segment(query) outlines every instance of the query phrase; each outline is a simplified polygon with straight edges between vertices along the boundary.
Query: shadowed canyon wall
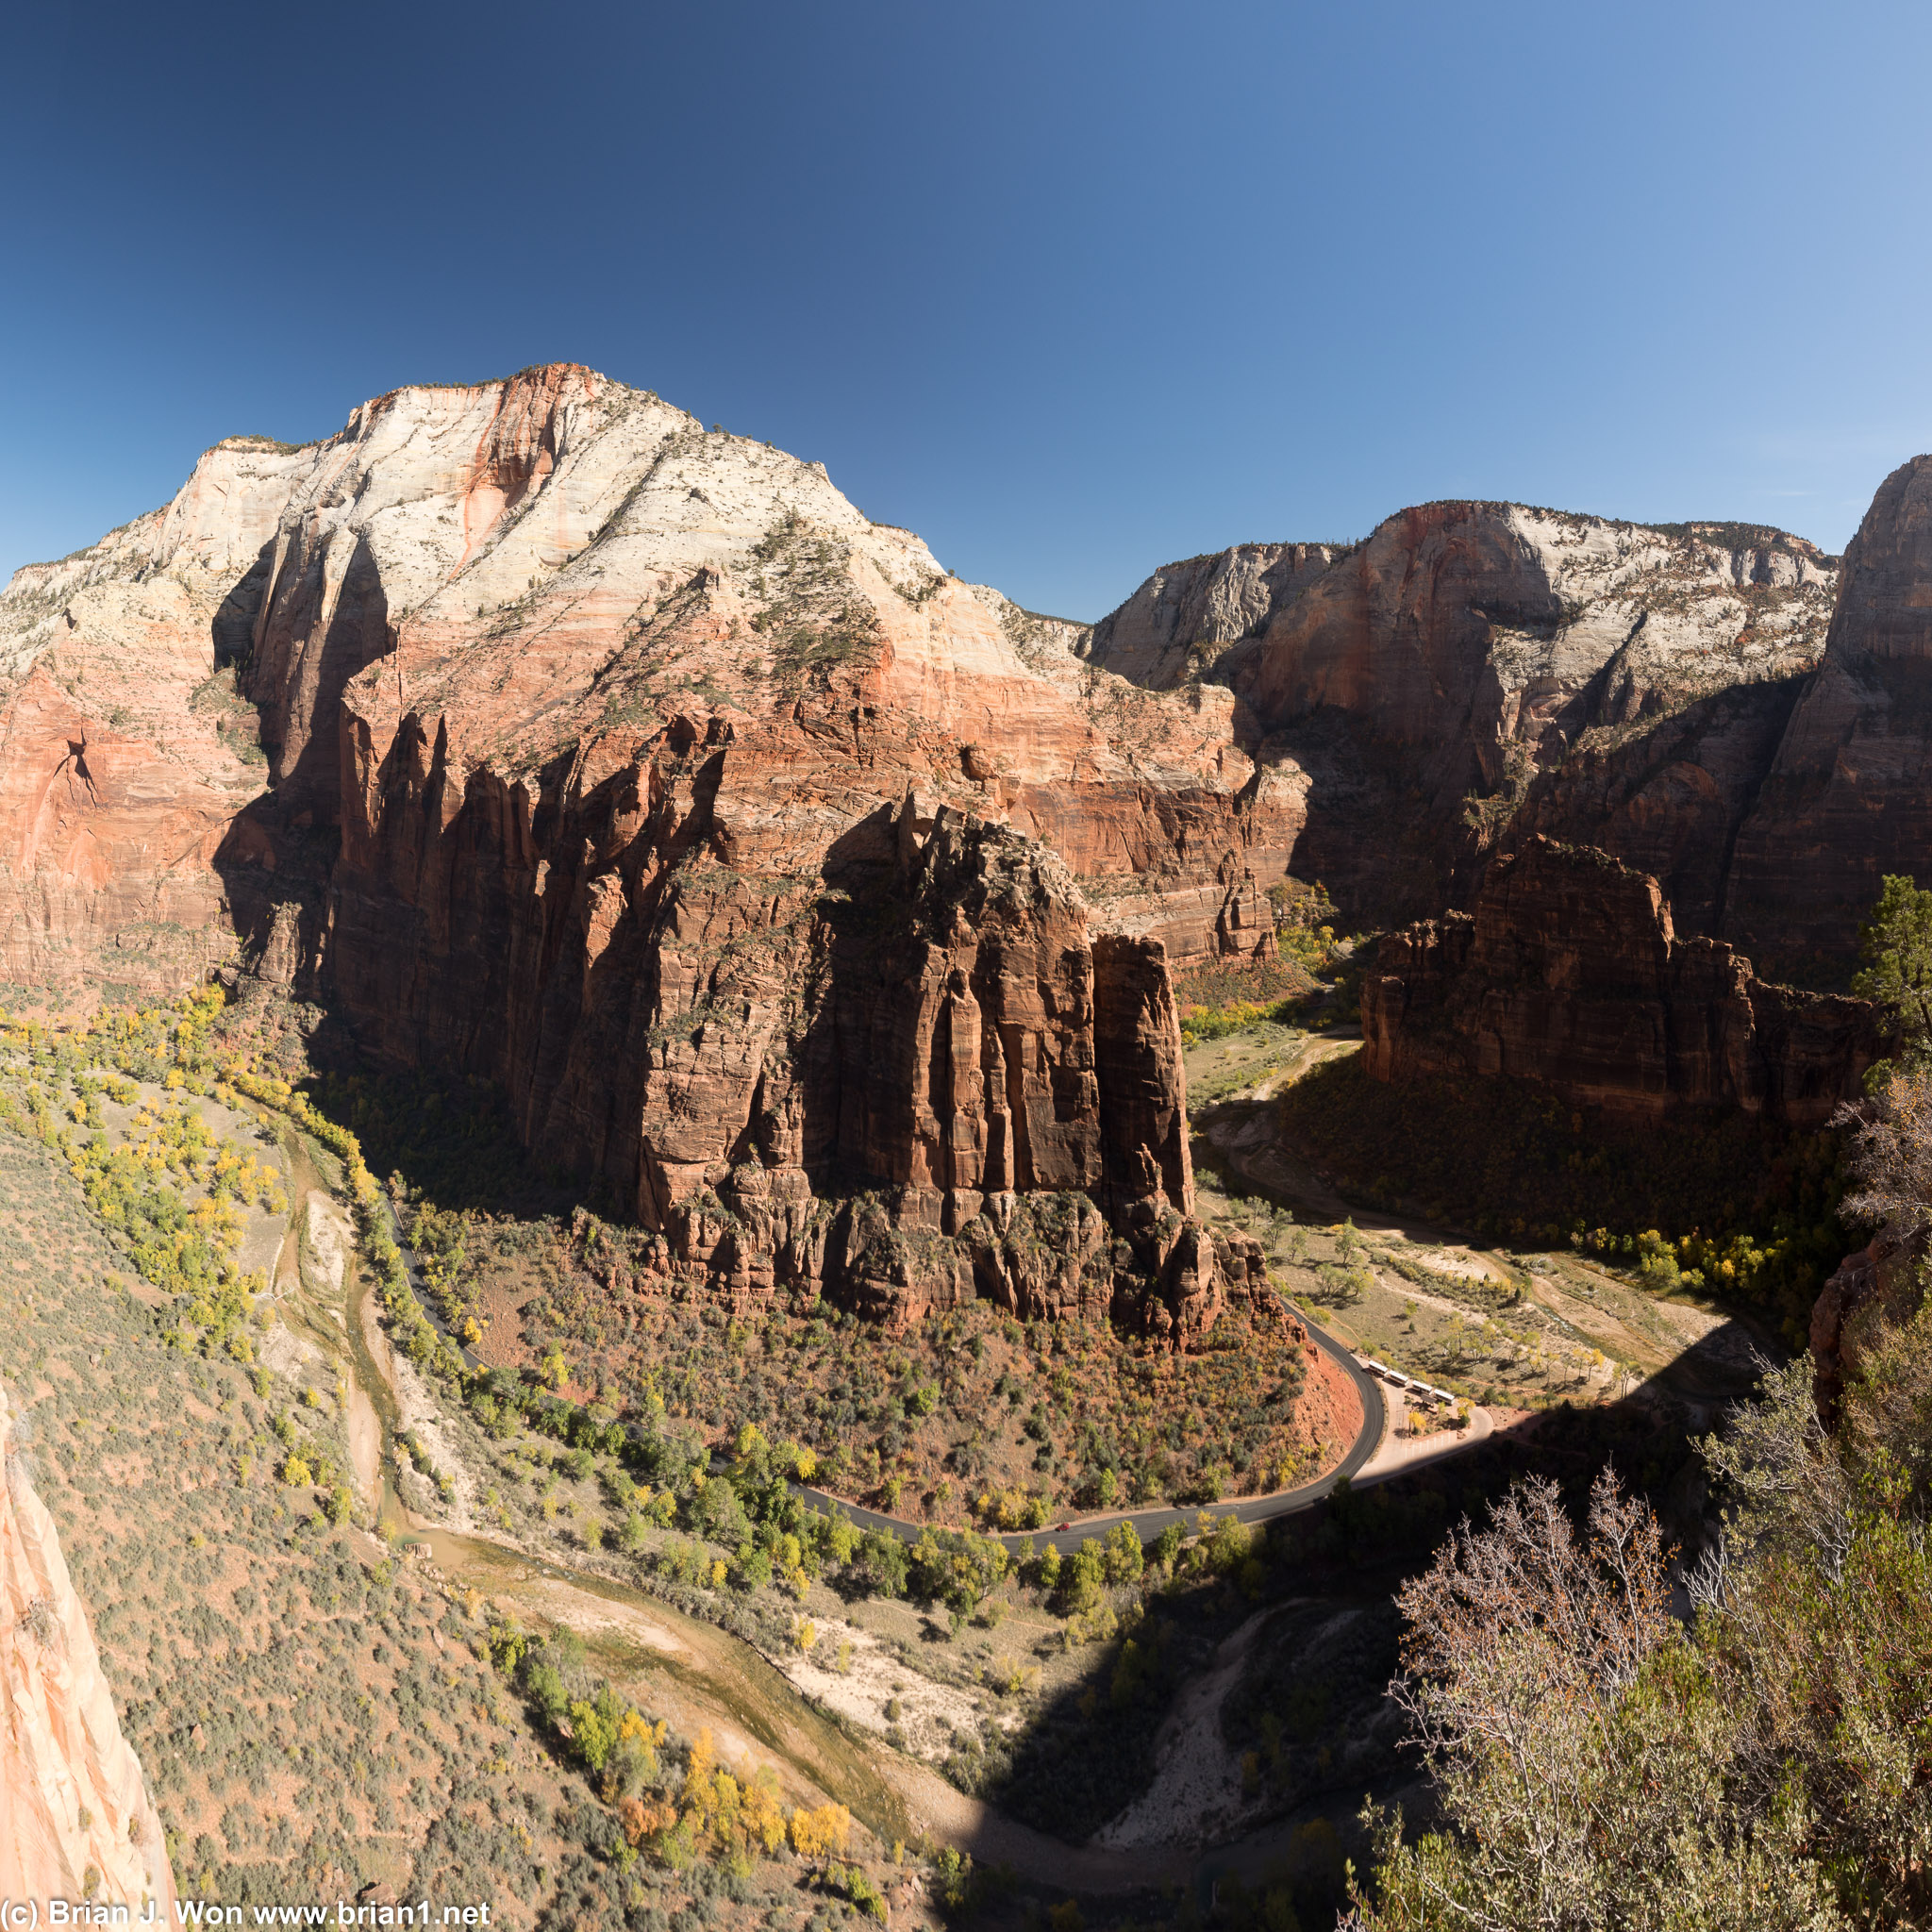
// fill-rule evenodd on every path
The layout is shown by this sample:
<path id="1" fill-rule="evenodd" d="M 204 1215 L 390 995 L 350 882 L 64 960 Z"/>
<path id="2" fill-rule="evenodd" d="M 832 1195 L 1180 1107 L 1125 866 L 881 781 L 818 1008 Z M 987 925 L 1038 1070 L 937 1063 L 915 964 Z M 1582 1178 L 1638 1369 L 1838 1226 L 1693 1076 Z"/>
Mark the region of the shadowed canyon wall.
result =
<path id="1" fill-rule="evenodd" d="M 1845 555 L 1842 582 L 1822 667 L 1803 689 L 1752 812 L 1739 832 L 1724 932 L 1789 971 L 1817 977 L 1842 971 L 1855 951 L 1856 934 L 1888 874 L 1906 874 L 1932 885 L 1932 458 L 1921 456 L 1888 475 Z"/>
<path id="2" fill-rule="evenodd" d="M 1698 1107 L 1728 1107 L 1790 1125 L 1821 1126 L 1891 1043 L 1886 1020 L 1869 1002 L 1769 985 L 1725 942 L 1678 938 L 1658 882 L 1589 848 L 1567 848 L 1540 837 L 1491 866 L 1472 914 L 1456 913 L 1384 937 L 1361 991 L 1365 1063 L 1374 1077 L 1394 1081 L 1432 1074 L 1501 1075 L 1539 1081 L 1575 1103 L 1644 1118 Z"/>

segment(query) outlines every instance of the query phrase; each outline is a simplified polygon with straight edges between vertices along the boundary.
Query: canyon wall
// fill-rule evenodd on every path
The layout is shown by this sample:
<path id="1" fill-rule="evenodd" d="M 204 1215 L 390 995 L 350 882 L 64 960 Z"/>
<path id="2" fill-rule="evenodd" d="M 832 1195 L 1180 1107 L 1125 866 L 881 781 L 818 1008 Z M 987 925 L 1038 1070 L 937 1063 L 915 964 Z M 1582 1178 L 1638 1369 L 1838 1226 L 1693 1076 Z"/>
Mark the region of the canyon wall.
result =
<path id="1" fill-rule="evenodd" d="M 1820 672 L 1804 688 L 1751 812 L 1738 835 L 1724 932 L 1789 971 L 1819 978 L 1841 975 L 1856 952 L 1856 937 L 1888 874 L 1906 874 L 1932 885 L 1932 457 L 1921 456 L 1886 477 L 1844 557 L 1843 580 Z"/>
<path id="2" fill-rule="evenodd" d="M 1131 1306 L 1154 1327 L 1187 1333 L 1248 1277 L 1193 1228 L 1167 961 L 1266 956 L 1274 941 L 1260 880 L 1282 876 L 1300 825 L 1299 793 L 1241 751 L 1226 691 L 1148 692 L 1079 658 L 1085 627 L 1033 615 L 943 571 L 916 535 L 862 517 L 814 464 L 703 426 L 649 393 L 563 365 L 494 384 L 397 391 L 359 408 L 338 436 L 299 450 L 245 441 L 210 451 L 174 504 L 63 563 L 21 572 L 0 602 L 0 974 L 76 994 L 171 990 L 239 944 L 244 965 L 326 998 L 377 1058 L 499 1080 L 534 1151 L 608 1180 L 655 1242 L 656 1267 L 749 1297 L 824 1291 L 905 1312 L 918 1296 L 989 1291 L 1020 1307 Z M 1052 1205 L 1079 1227 L 1049 1245 L 1028 1220 Z M 904 1241 L 941 1244 L 915 1270 L 888 1252 Z"/>
<path id="3" fill-rule="evenodd" d="M 1357 546 L 1255 545 L 1163 568 L 1090 636 L 1087 655 L 1158 690 L 1226 689 L 1235 736 L 1261 773 L 1298 792 L 1302 821 L 1292 869 L 1329 887 L 1350 925 L 1395 923 L 1471 903 L 1488 862 L 1541 835 L 1598 847 L 1659 879 L 1679 932 L 1724 940 L 1802 984 L 1842 984 L 1884 874 L 1932 872 L 1932 458 L 1919 457 L 1886 478 L 1842 561 L 1778 530 L 1714 524 L 1647 527 L 1508 505 L 1443 502 L 1399 513 Z"/>
<path id="4" fill-rule="evenodd" d="M 1676 1109 L 1724 1106 L 1792 1126 L 1819 1126 L 1859 1091 L 1863 1073 L 1893 1044 L 1885 1017 L 1867 1002 L 1767 985 L 1728 944 L 1705 938 L 1679 940 L 1658 882 L 1589 848 L 1564 847 L 1540 836 L 1490 868 L 1472 914 L 1455 913 L 1383 938 L 1360 994 L 1366 1068 L 1384 1081 L 1438 1074 L 1513 1076 L 1544 1084 L 1573 1102 L 1622 1115 L 1655 1118 Z"/>
<path id="5" fill-rule="evenodd" d="M 1299 791 L 1304 823 L 1292 859 L 1297 876 L 1324 883 L 1353 927 L 1402 921 L 1467 901 L 1490 856 L 1538 829 L 1588 839 L 1644 863 L 1666 857 L 1689 927 L 1715 932 L 1734 833 L 1750 806 L 1803 677 L 1819 663 L 1836 585 L 1836 560 L 1781 531 L 1721 525 L 1648 527 L 1506 504 L 1446 502 L 1400 512 L 1355 546 L 1253 546 L 1164 569 L 1092 632 L 1091 659 L 1162 690 L 1224 686 L 1235 699 L 1234 726 L 1258 767 Z"/>
<path id="6" fill-rule="evenodd" d="M 1216 665 L 1230 646 L 1257 637 L 1275 613 L 1318 581 L 1355 545 L 1257 542 L 1161 566 L 1076 645 L 1081 656 L 1149 689 L 1171 690 Z"/>
<path id="7" fill-rule="evenodd" d="M 73 1587 L 54 1524 L 35 1492 L 5 1391 L 0 1390 L 0 1899 L 39 1901 L 43 1924 L 48 1899 L 127 1906 L 129 1919 L 140 1920 L 151 1901 L 158 1924 L 173 1924 L 175 1892 L 162 1831 L 137 1759 L 121 1732 L 86 1616 Z"/>
<path id="8" fill-rule="evenodd" d="M 1188 1333 L 1248 1275 L 1191 1228 L 1169 971 L 1273 955 L 1273 885 L 1321 880 L 1356 927 L 1477 902 L 1476 921 L 1390 941 L 1373 1011 L 1385 1072 L 1442 1051 L 1607 1092 L 1619 1053 L 1641 1105 L 1723 1096 L 1795 1120 L 1824 1106 L 1852 1021 L 1759 983 L 1724 942 L 1745 937 L 1839 973 L 1878 874 L 1924 851 L 1923 608 L 1932 607 L 1923 463 L 1889 478 L 1845 567 L 1781 532 L 1715 524 L 1651 528 L 1503 504 L 1435 503 L 1390 518 L 1359 545 L 1255 544 L 1166 567 L 1096 627 L 1037 616 L 946 573 L 914 534 L 867 520 L 812 465 L 571 364 L 483 385 L 402 390 L 361 406 L 337 436 L 297 449 L 246 438 L 211 449 L 172 504 L 0 592 L 0 980 L 75 1000 L 172 991 L 225 960 L 326 998 L 377 1058 L 499 1081 L 533 1150 L 608 1181 L 653 1242 L 654 1267 L 747 1297 L 823 1291 L 906 1313 L 923 1293 L 990 1292 L 1016 1307 L 1137 1307 L 1151 1324 Z M 1584 1016 L 1523 950 L 1480 936 L 1576 918 L 1637 975 Z M 1603 847 L 1653 875 L 1667 909 L 1617 887 L 1602 908 L 1506 909 L 1548 870 L 1541 835 Z"/>

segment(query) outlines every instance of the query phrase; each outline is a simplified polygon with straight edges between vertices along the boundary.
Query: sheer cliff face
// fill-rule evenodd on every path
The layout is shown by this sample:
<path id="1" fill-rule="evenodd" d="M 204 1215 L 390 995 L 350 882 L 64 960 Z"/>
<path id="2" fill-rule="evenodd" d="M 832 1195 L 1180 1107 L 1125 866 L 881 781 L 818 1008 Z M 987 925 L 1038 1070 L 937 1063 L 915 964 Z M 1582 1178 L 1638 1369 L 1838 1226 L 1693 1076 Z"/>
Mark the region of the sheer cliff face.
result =
<path id="1" fill-rule="evenodd" d="M 1199 674 L 1235 694 L 1237 728 L 1266 776 L 1301 791 L 1306 824 L 1294 856 L 1297 874 L 1324 880 L 1352 922 L 1366 924 L 1432 910 L 1472 890 L 1484 857 L 1516 832 L 1557 828 L 1667 867 L 1714 917 L 1730 841 L 1791 705 L 1795 680 L 1817 664 L 1836 587 L 1835 560 L 1782 533 L 1714 525 L 1658 530 L 1508 505 L 1444 503 L 1399 513 L 1358 546 L 1250 546 L 1160 572 L 1092 634 L 1094 660 L 1167 690 Z M 1675 725 L 1671 757 L 1624 750 L 1668 723 Z"/>
<path id="2" fill-rule="evenodd" d="M 1568 848 L 1539 837 L 1491 867 L 1471 914 L 1453 913 L 1384 938 L 1361 993 L 1365 1065 L 1376 1078 L 1400 1080 L 1429 1074 L 1500 1075 L 1539 1081 L 1574 1102 L 1642 1118 L 1696 1107 L 1729 1107 L 1791 1125 L 1818 1126 L 1859 1090 L 1863 1074 L 1891 1044 L 1882 1016 L 1866 1002 L 1767 985 L 1729 945 L 1707 939 L 1679 939 L 1658 882 L 1590 849 Z"/>
<path id="3" fill-rule="evenodd" d="M 226 950 L 223 891 L 214 858 L 238 809 L 262 787 L 254 711 L 214 677 L 218 638 L 247 640 L 227 601 L 270 537 L 303 457 L 242 441 L 209 451 L 175 500 L 61 562 L 20 570 L 0 597 L 0 976 L 22 984 L 75 986 L 89 980 L 118 991 L 154 991 L 183 984 Z"/>
<path id="4" fill-rule="evenodd" d="M 0 1898 L 125 1903 L 138 1920 L 152 1900 L 157 1923 L 172 1923 L 175 1890 L 162 1832 L 135 1756 L 123 1738 L 83 1608 L 73 1589 L 53 1522 L 32 1489 L 4 1391 L 0 1395 Z"/>
<path id="5" fill-rule="evenodd" d="M 1820 673 L 1807 686 L 1791 715 L 1757 800 L 1738 839 L 1726 930 L 1792 972 L 1808 974 L 1842 970 L 1855 953 L 1857 933 L 1889 873 L 1932 878 L 1932 457 L 1922 456 L 1892 473 L 1882 485 L 1845 556 L 1843 583 Z"/>
<path id="6" fill-rule="evenodd" d="M 179 985 L 235 936 L 267 970 L 326 991 L 372 1051 L 402 1065 L 449 1064 L 503 1081 L 533 1148 L 608 1177 L 663 1241 L 659 1263 L 754 1294 L 907 1278 L 864 1227 L 828 1206 L 885 1187 L 885 1227 L 953 1244 L 929 1272 L 1018 1303 L 1204 1309 L 1216 1296 L 1214 1258 L 1182 1238 L 1191 1204 L 1166 958 L 1271 949 L 1257 879 L 1281 876 L 1300 824 L 1299 791 L 1265 775 L 1236 743 L 1229 692 L 1148 693 L 1076 657 L 1086 634 L 947 575 L 915 535 L 864 519 L 811 463 L 704 427 L 654 397 L 569 366 L 473 388 L 402 391 L 360 408 L 337 438 L 298 451 L 242 441 L 210 451 L 175 504 L 77 558 L 21 574 L 1 601 L 0 972 L 56 984 Z M 1012 1198 L 1077 1196 L 1088 1215 L 1050 1268 L 1041 1242 L 1010 1227 Z M 1132 1235 L 1119 1273 L 1109 1228 Z"/>

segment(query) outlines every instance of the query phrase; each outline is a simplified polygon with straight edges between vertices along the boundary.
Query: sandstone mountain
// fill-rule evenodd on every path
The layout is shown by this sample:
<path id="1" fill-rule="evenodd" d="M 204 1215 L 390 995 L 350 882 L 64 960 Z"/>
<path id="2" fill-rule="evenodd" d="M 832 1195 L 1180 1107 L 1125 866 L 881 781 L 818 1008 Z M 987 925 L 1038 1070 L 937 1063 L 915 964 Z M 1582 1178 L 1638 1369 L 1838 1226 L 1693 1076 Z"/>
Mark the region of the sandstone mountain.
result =
<path id="1" fill-rule="evenodd" d="M 1648 527 L 1507 504 L 1439 503 L 1398 513 L 1356 545 L 1251 545 L 1165 568 L 1092 631 L 1089 658 L 1162 691 L 1219 686 L 1234 694 L 1236 737 L 1265 770 L 1305 793 L 1306 823 L 1294 855 L 1296 874 L 1326 883 L 1351 924 L 1371 925 L 1428 914 L 1468 898 L 1490 853 L 1538 828 L 1605 845 L 1660 874 L 1690 929 L 1715 930 L 1733 830 L 1771 759 L 1804 677 L 1819 664 L 1837 585 L 1837 560 L 1782 531 L 1725 525 Z"/>
<path id="2" fill-rule="evenodd" d="M 1471 904 L 1489 866 L 1541 835 L 1598 847 L 1657 879 L 1674 936 L 1758 946 L 1778 969 L 1840 974 L 1879 873 L 1923 850 L 1924 466 L 1889 480 L 1845 567 L 1783 532 L 1727 525 L 1646 527 L 1504 504 L 1436 503 L 1391 517 L 1359 545 L 1256 544 L 1166 568 L 1096 627 L 1037 617 L 947 573 L 915 535 L 867 520 L 813 464 L 705 426 L 655 396 L 564 364 L 478 386 L 401 390 L 359 408 L 338 436 L 299 449 L 245 438 L 211 449 L 172 504 L 0 592 L 0 975 L 79 999 L 175 988 L 240 947 L 254 971 L 325 996 L 373 1055 L 498 1081 L 534 1151 L 603 1180 L 656 1241 L 654 1265 L 747 1300 L 819 1291 L 897 1316 L 974 1291 L 1029 1312 L 1111 1307 L 1162 1331 L 1191 1335 L 1252 1281 L 1251 1257 L 1215 1251 L 1192 1221 L 1172 967 L 1273 952 L 1272 886 L 1320 879 L 1357 928 Z"/>
<path id="3" fill-rule="evenodd" d="M 303 449 L 242 439 L 211 449 L 174 503 L 63 562 L 20 572 L 0 602 L 0 944 L 12 980 L 122 992 L 177 985 L 239 938 L 264 972 L 327 993 L 370 1051 L 404 1065 L 447 1065 L 500 1081 L 534 1150 L 604 1177 L 661 1244 L 661 1263 L 758 1296 L 788 1288 L 891 1302 L 976 1285 L 1026 1312 L 1122 1302 L 1158 1327 L 1198 1326 L 1247 1281 L 1247 1257 L 1217 1257 L 1193 1224 L 1168 959 L 1269 949 L 1256 878 L 1282 875 L 1300 823 L 1298 789 L 1239 748 L 1227 691 L 1148 692 L 1075 658 L 1081 628 L 1034 617 L 945 573 L 916 536 L 866 520 L 812 464 L 704 426 L 654 396 L 565 365 L 471 388 L 403 390 L 360 408 L 338 436 Z M 1049 1244 L 1024 1222 L 1037 1193 L 1079 1225 Z"/>
<path id="4" fill-rule="evenodd" d="M 1235 739 L 1279 786 L 1301 792 L 1305 821 L 1292 856 L 1298 876 L 1323 879 L 1352 925 L 1392 924 L 1472 903 L 1488 861 L 1540 835 L 1598 847 L 1659 881 L 1678 933 L 1724 939 L 1777 975 L 1841 984 L 1884 874 L 1926 872 L 1932 839 L 1926 775 L 1932 723 L 1932 459 L 1921 456 L 1887 477 L 1842 561 L 1778 530 L 1713 523 L 1651 528 L 1508 505 L 1443 503 L 1398 513 L 1358 545 L 1249 545 L 1163 568 L 1077 646 L 1089 659 L 1163 692 L 1218 686 L 1232 694 Z"/>
<path id="5" fill-rule="evenodd" d="M 54 1898 L 126 1906 L 137 1920 L 152 1900 L 157 1923 L 173 1924 L 175 1888 L 159 1823 L 134 1754 L 123 1737 L 83 1607 L 75 1593 L 53 1521 L 34 1491 L 5 1392 L 0 1394 L 0 1899 L 42 1901 Z"/>

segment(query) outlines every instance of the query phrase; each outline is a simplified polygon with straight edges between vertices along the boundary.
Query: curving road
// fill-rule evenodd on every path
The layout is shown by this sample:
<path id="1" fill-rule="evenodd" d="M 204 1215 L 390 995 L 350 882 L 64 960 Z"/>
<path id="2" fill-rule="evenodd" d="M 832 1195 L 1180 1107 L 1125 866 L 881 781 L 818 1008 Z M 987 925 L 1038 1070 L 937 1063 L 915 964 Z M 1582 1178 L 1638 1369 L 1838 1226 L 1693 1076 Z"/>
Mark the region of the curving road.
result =
<path id="1" fill-rule="evenodd" d="M 1364 1413 L 1363 1429 L 1340 1463 L 1322 1476 L 1289 1491 L 1187 1507 L 1158 1506 L 1124 1511 L 1107 1511 L 1066 1519 L 1066 1528 L 997 1534 L 996 1539 L 1012 1551 L 1029 1540 L 1037 1550 L 1048 1543 L 1070 1555 L 1087 1539 L 1102 1537 L 1119 1523 L 1131 1523 L 1144 1543 L 1175 1523 L 1188 1530 L 1204 1507 L 1252 1524 L 1296 1513 L 1327 1497 L 1342 1480 L 1352 1480 L 1375 1453 L 1385 1428 L 1386 1407 L 1379 1385 L 1357 1363 L 1350 1351 L 1296 1309 L 1318 1347 L 1340 1364 L 1357 1389 Z M 806 1485 L 793 1483 L 793 1491 L 825 1508 L 836 1507 L 862 1529 L 880 1529 L 910 1542 L 928 1526 L 869 1509 Z"/>
<path id="2" fill-rule="evenodd" d="M 1356 1387 L 1365 1416 L 1361 1432 L 1341 1461 L 1324 1474 L 1291 1490 L 1191 1507 L 1156 1506 L 1126 1511 L 1108 1511 L 1064 1518 L 1066 1527 L 993 1534 L 1011 1552 L 1029 1541 L 1037 1551 L 1049 1543 L 1069 1556 L 1087 1539 L 1103 1537 L 1119 1523 L 1130 1523 L 1145 1543 L 1174 1524 L 1189 1530 L 1204 1508 L 1255 1524 L 1300 1512 L 1328 1496 L 1344 1480 L 1352 1482 L 1380 1447 L 1388 1413 L 1380 1387 L 1347 1348 L 1295 1307 L 1316 1345 L 1341 1366 Z M 826 1510 L 838 1509 L 861 1529 L 884 1531 L 910 1543 L 931 1526 L 869 1508 L 807 1484 L 792 1482 L 788 1486 L 802 1498 Z M 401 1231 L 386 1193 L 377 1197 L 425 1316 L 473 1370 L 484 1366 L 471 1351 L 461 1345 L 422 1292 L 418 1256 L 401 1240 Z M 1467 1435 L 1428 1459 L 1435 1460 L 1472 1445 L 1474 1438 Z M 1412 1462 L 1386 1472 L 1391 1476 L 1417 1466 Z M 716 1456 L 713 1468 L 728 1468 L 728 1457 Z"/>

